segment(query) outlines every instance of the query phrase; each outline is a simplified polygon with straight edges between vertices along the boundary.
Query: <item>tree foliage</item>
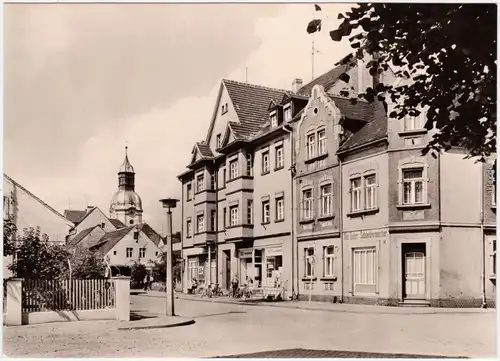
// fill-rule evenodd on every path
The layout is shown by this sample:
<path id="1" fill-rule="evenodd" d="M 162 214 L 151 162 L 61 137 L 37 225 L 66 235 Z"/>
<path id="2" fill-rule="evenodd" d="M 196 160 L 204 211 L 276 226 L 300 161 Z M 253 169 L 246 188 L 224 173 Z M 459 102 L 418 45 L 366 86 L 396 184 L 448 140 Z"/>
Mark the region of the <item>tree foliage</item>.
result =
<path id="1" fill-rule="evenodd" d="M 396 69 L 396 76 L 408 80 L 399 84 L 385 84 L 381 81 L 357 96 L 368 101 L 381 100 L 387 108 L 387 99 L 396 105 L 389 117 L 401 119 L 407 115 L 419 115 L 421 109 L 426 109 L 426 129 L 438 129 L 422 153 L 447 150 L 454 146 L 460 146 L 467 149 L 469 156 L 482 161 L 496 150 L 496 35 L 496 24 L 497 10 L 495 4 L 434 4 L 402 3 L 360 3 L 344 14 L 337 14 L 341 22 L 337 28 L 330 31 L 332 41 L 340 41 L 347 37 L 357 59 L 371 59 L 365 64 L 371 75 L 376 76 L 389 69 L 390 64 Z M 321 19 L 315 19 L 309 23 L 307 30 L 310 34 L 321 30 Z M 340 63 L 347 63 L 353 59 L 345 58 Z M 322 10 L 316 6 L 316 11 Z"/>
<path id="2" fill-rule="evenodd" d="M 76 279 L 95 279 L 104 278 L 106 273 L 106 266 L 103 259 L 103 256 L 99 253 L 77 247 L 71 257 L 70 261 L 71 269 L 71 278 Z"/>
<path id="3" fill-rule="evenodd" d="M 135 261 L 131 268 L 131 284 L 132 288 L 134 288 L 139 287 L 143 285 L 145 276 L 147 275 L 148 271 L 145 265 L 141 263 Z"/>
<path id="4" fill-rule="evenodd" d="M 12 271 L 15 277 L 30 279 L 60 279 L 66 277 L 68 270 L 67 260 L 69 256 L 69 252 L 61 245 L 51 244 L 46 234 L 41 234 L 39 227 L 25 229 L 23 235 L 18 237 L 16 241 L 16 248 L 15 250 L 16 256 L 12 264 L 7 267 Z"/>
<path id="5" fill-rule="evenodd" d="M 15 236 L 17 232 L 17 228 L 14 222 L 10 219 L 5 219 L 3 225 L 3 253 L 4 257 L 9 256 L 14 254 L 15 246 Z"/>
<path id="6" fill-rule="evenodd" d="M 161 282 L 166 282 L 166 272 L 167 268 L 166 266 L 167 256 L 168 252 L 163 252 L 159 261 L 154 262 L 152 271 L 153 273 L 153 280 Z M 180 282 L 181 278 L 182 270 L 182 261 L 174 256 L 173 259 L 173 276 L 175 282 Z"/>

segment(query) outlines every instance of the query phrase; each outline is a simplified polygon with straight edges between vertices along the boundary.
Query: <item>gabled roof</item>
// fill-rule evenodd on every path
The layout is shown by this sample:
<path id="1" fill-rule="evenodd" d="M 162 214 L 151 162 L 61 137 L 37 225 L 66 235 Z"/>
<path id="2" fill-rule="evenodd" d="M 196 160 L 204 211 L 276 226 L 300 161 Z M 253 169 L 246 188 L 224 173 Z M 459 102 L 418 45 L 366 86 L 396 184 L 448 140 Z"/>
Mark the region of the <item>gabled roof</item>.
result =
<path id="1" fill-rule="evenodd" d="M 305 101 L 309 100 L 309 97 L 304 95 L 298 94 L 288 91 L 282 96 L 281 103 L 283 106 L 288 100 L 293 99 L 305 100 Z"/>
<path id="2" fill-rule="evenodd" d="M 63 219 L 69 226 L 73 226 L 72 221 L 63 215 L 43 201 L 18 183 L 11 178 L 6 174 L 4 172 L 4 177 L 11 183 L 16 187 L 22 190 L 23 191 L 39 203 L 44 207 L 57 216 Z"/>
<path id="3" fill-rule="evenodd" d="M 77 245 L 79 243 L 97 227 L 100 227 L 97 225 L 83 230 L 77 234 L 74 238 L 70 240 L 67 244 L 68 247 L 73 247 Z"/>
<path id="4" fill-rule="evenodd" d="M 325 91 L 333 85 L 338 79 L 340 75 L 344 73 L 349 69 L 350 65 L 346 64 L 347 65 L 339 65 L 310 82 L 299 89 L 298 95 L 306 96 L 310 96 L 312 90 L 315 85 L 321 85 L 324 87 Z"/>
<path id="5" fill-rule="evenodd" d="M 118 219 L 110 218 L 109 219 L 110 223 L 114 224 L 112 225 L 114 226 L 118 229 L 126 227 L 126 225 Z"/>
<path id="6" fill-rule="evenodd" d="M 87 211 L 85 210 L 64 210 L 64 217 L 76 224 L 80 222 L 86 215 Z"/>
<path id="7" fill-rule="evenodd" d="M 335 103 L 345 118 L 359 120 L 366 122 L 367 123 L 354 133 L 339 147 L 338 152 L 342 152 L 364 144 L 384 139 L 387 135 L 387 115 L 384 107 L 381 102 L 368 103 L 363 101 L 358 101 L 355 105 L 351 104 L 349 100 L 330 96 L 335 102 Z"/>
<path id="8" fill-rule="evenodd" d="M 269 117 L 269 106 L 272 101 L 279 103 L 287 90 L 276 89 L 258 85 L 254 85 L 225 79 L 223 81 L 238 117 L 238 127 L 232 127 L 236 137 L 240 137 L 247 140 L 257 133 L 267 121 Z"/>
<path id="9" fill-rule="evenodd" d="M 196 161 L 196 155 L 199 154 L 201 159 L 211 159 L 213 158 L 213 154 L 208 144 L 207 144 L 203 141 L 201 142 L 196 142 L 194 146 L 192 151 L 192 155 L 191 164 L 195 163 Z"/>
<path id="10" fill-rule="evenodd" d="M 142 232 L 157 246 L 159 247 L 161 242 L 163 241 L 163 238 L 151 227 L 146 223 L 142 223 L 141 228 Z"/>

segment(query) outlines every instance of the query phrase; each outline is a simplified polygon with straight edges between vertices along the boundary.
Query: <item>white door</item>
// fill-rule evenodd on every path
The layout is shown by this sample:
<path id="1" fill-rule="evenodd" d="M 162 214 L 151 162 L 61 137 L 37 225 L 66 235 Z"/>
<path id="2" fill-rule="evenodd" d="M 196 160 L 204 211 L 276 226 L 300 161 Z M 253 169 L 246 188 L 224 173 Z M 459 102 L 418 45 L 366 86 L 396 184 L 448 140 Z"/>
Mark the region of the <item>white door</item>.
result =
<path id="1" fill-rule="evenodd" d="M 426 291 L 425 288 L 425 254 L 422 252 L 409 252 L 405 254 L 405 298 L 421 299 L 425 298 Z"/>

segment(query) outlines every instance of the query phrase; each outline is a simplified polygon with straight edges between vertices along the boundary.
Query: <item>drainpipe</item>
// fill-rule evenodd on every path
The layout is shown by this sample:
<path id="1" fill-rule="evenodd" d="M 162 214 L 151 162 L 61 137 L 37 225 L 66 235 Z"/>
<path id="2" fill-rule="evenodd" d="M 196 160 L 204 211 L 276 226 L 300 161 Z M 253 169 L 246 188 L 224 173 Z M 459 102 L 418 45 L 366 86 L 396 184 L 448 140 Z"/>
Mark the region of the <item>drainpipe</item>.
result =
<path id="1" fill-rule="evenodd" d="M 294 246 L 297 242 L 294 242 L 295 234 L 295 227 L 294 196 L 294 175 L 295 171 L 294 169 L 295 165 L 294 152 L 294 147 L 293 128 L 287 124 L 282 127 L 286 131 L 290 134 L 290 149 L 291 165 L 290 169 L 291 181 L 291 187 L 290 185 L 291 194 L 292 226 L 291 230 L 292 250 L 292 256 L 291 254 L 292 262 L 292 277 L 291 281 L 292 287 L 292 301 L 296 295 L 295 290 L 295 255 L 299 253 L 295 252 Z M 298 285 L 297 288 L 298 291 Z"/>
<path id="2" fill-rule="evenodd" d="M 216 272 L 215 281 L 217 285 L 219 282 L 218 277 L 219 273 L 218 272 L 219 268 L 218 261 L 218 220 L 219 213 L 218 196 L 218 169 L 216 169 L 215 162 L 215 157 L 213 160 L 213 173 L 215 177 L 214 185 L 215 189 L 215 242 L 214 247 L 216 268 Z M 211 271 L 211 264 L 210 266 L 210 273 Z"/>
<path id="3" fill-rule="evenodd" d="M 341 285 L 341 292 L 340 303 L 344 303 L 344 248 L 343 225 L 343 183 L 342 164 L 342 160 L 339 158 L 337 158 L 339 162 L 339 187 L 340 185 L 339 194 L 340 208 L 339 229 L 340 235 L 341 257 L 341 273 L 340 277 Z"/>
<path id="4" fill-rule="evenodd" d="M 181 243 L 181 293 L 185 292 L 184 291 L 185 265 L 183 247 L 183 239 L 185 235 L 184 228 L 184 182 L 181 181 L 182 186 L 181 187 L 181 235 L 180 239 Z"/>
<path id="5" fill-rule="evenodd" d="M 486 297 L 486 261 L 485 248 L 486 248 L 484 232 L 484 195 L 485 197 L 484 188 L 484 173 L 485 171 L 484 166 L 484 162 L 481 166 L 481 195 L 480 202 L 481 206 L 480 219 L 480 226 L 482 250 L 482 303 L 481 308 L 487 308 Z"/>

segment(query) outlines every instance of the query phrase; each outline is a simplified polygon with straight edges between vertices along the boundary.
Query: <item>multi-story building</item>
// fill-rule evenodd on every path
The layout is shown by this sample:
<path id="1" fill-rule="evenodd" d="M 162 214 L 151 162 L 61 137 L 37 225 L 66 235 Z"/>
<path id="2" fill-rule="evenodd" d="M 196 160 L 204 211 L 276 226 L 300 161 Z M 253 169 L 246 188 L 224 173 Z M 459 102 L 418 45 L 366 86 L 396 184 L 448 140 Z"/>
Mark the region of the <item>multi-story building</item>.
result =
<path id="1" fill-rule="evenodd" d="M 486 164 L 463 159 L 466 153 L 458 148 L 433 156 L 421 152 L 434 133 L 424 129 L 425 109 L 417 116 L 399 120 L 388 117 L 392 104 L 387 111 L 381 103 L 370 103 L 360 100 L 354 104 L 348 99 L 377 82 L 358 61 L 339 66 L 302 87 L 295 81 L 293 91 L 277 91 L 262 87 L 223 80 L 207 140 L 195 146 L 189 171 L 178 177 L 183 183 L 183 252 L 186 263 L 186 286 L 193 277 L 208 274 L 206 260 L 211 260 L 211 274 L 204 279 L 227 288 L 232 276 L 238 275 L 241 282 L 250 278 L 258 286 L 273 286 L 274 270 L 279 270 L 287 290 L 317 300 L 392 305 L 417 303 L 441 306 L 478 306 L 494 302 L 496 266 L 495 188 L 491 175 L 491 162 Z M 384 83 L 399 83 L 391 69 L 380 75 Z M 338 77 L 345 72 L 349 75 L 347 84 Z"/>

